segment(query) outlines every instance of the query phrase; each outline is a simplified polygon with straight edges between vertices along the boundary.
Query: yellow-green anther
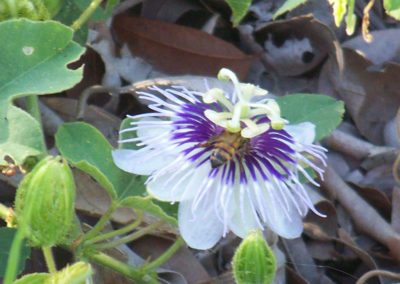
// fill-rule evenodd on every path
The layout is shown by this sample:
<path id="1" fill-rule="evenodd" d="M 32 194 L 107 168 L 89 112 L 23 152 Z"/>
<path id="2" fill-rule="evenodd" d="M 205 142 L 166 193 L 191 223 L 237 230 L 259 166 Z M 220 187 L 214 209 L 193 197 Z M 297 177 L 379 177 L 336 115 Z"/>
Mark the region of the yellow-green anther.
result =
<path id="1" fill-rule="evenodd" d="M 228 119 L 232 117 L 232 113 L 228 112 L 217 112 L 213 110 L 206 110 L 204 113 L 207 118 L 211 121 L 213 122 L 217 122 Z"/>
<path id="2" fill-rule="evenodd" d="M 207 104 L 216 103 L 220 103 L 224 106 L 229 110 L 231 111 L 233 110 L 233 106 L 231 102 L 225 97 L 224 92 L 222 89 L 216 88 L 212 88 L 203 95 L 203 102 Z"/>
<path id="3" fill-rule="evenodd" d="M 286 122 L 286 121 L 280 118 L 275 119 L 277 120 L 271 120 L 271 127 L 275 130 L 279 130 L 283 129 Z"/>
<path id="4" fill-rule="evenodd" d="M 242 128 L 241 135 L 242 137 L 247 138 L 252 138 L 261 134 L 267 131 L 270 127 L 269 123 L 256 124 L 255 122 L 249 119 L 243 119 L 241 120 L 247 127 L 243 129 Z"/>
<path id="5" fill-rule="evenodd" d="M 268 91 L 249 83 L 240 83 L 235 73 L 228 69 L 222 68 L 218 74 L 218 79 L 223 80 L 228 80 L 232 82 L 234 86 L 234 91 L 237 96 L 237 100 L 233 97 L 234 105 L 227 99 L 222 89 L 217 88 L 213 88 L 203 95 L 203 102 L 209 104 L 214 103 L 218 103 L 226 108 L 230 112 L 223 112 L 219 113 L 212 110 L 205 110 L 205 116 L 213 122 L 218 125 L 225 128 L 231 132 L 241 132 L 242 136 L 248 138 L 254 137 L 265 132 L 271 127 L 276 130 L 282 129 L 286 122 L 280 115 L 280 108 L 274 99 L 267 99 L 257 103 L 251 103 L 251 99 L 256 96 L 264 96 L 268 94 Z M 251 119 L 261 115 L 265 115 L 271 122 L 259 124 Z M 247 126 L 242 129 L 242 122 Z"/>

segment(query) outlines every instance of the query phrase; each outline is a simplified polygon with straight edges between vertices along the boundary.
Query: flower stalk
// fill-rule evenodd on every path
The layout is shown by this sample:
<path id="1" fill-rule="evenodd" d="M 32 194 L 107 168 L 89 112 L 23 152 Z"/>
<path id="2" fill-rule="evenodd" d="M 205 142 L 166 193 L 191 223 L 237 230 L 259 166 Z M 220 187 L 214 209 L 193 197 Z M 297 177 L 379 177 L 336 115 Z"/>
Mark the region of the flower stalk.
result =
<path id="1" fill-rule="evenodd" d="M 44 257 L 49 273 L 51 273 L 52 274 L 57 272 L 56 266 L 52 250 L 52 248 L 48 246 L 44 246 L 43 248 L 42 246 L 42 250 Z"/>
<path id="2" fill-rule="evenodd" d="M 162 220 L 159 221 L 154 223 L 136 232 L 121 238 L 102 244 L 94 245 L 93 247 L 99 250 L 103 250 L 116 247 L 120 245 L 128 243 L 140 238 L 141 237 L 154 231 L 166 222 Z"/>
<path id="3" fill-rule="evenodd" d="M 75 20 L 71 26 L 71 28 L 75 31 L 79 30 L 84 23 L 88 21 L 91 16 L 95 11 L 100 4 L 101 4 L 102 0 L 93 0 L 83 13 L 80 16 L 76 21 Z"/>
<path id="4" fill-rule="evenodd" d="M 114 230 L 110 232 L 102 234 L 87 241 L 86 244 L 92 244 L 106 240 L 120 235 L 125 234 L 131 231 L 132 231 L 140 225 L 143 219 L 143 212 L 139 211 L 137 218 L 133 223 L 123 227 L 117 230 Z"/>

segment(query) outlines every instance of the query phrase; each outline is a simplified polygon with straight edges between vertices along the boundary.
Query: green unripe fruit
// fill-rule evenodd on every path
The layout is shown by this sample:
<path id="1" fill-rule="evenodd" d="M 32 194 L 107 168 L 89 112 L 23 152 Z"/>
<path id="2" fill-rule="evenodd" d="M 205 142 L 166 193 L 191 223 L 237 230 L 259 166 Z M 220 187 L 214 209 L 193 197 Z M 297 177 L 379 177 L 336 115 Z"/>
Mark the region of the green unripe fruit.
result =
<path id="1" fill-rule="evenodd" d="M 52 274 L 46 273 L 36 273 L 27 275 L 21 278 L 14 282 L 14 284 L 55 284 L 53 283 L 62 284 L 84 284 L 89 277 L 92 273 L 92 269 L 90 264 L 82 262 L 77 262 L 72 265 L 64 268 L 64 269 Z"/>
<path id="2" fill-rule="evenodd" d="M 260 231 L 255 231 L 250 233 L 242 242 L 236 251 L 233 260 L 233 271 L 235 279 L 238 284 L 271 284 L 275 276 L 276 268 L 276 262 L 274 254 L 263 237 Z"/>
<path id="3" fill-rule="evenodd" d="M 66 161 L 60 157 L 49 157 L 39 162 L 34 168 L 22 181 L 17 191 L 15 203 L 15 208 L 18 226 L 27 229 L 27 235 L 33 246 L 52 246 L 64 243 L 74 221 L 75 191 L 75 185 L 72 173 Z"/>

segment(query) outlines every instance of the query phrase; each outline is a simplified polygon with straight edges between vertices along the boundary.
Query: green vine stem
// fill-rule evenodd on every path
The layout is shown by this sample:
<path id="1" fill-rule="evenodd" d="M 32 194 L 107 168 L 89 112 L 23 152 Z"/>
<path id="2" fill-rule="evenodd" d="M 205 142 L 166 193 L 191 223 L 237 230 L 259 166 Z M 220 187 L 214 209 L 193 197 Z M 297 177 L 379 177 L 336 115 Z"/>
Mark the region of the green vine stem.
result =
<path id="1" fill-rule="evenodd" d="M 84 241 L 91 239 L 94 237 L 103 229 L 105 225 L 110 219 L 112 215 L 117 208 L 118 207 L 118 203 L 113 201 L 110 206 L 104 214 L 99 220 L 93 228 L 84 235 L 83 240 Z"/>
<path id="2" fill-rule="evenodd" d="M 159 267 L 171 258 L 181 247 L 184 243 L 184 241 L 180 236 L 165 252 L 153 261 L 143 266 L 142 270 L 143 269 L 146 271 L 151 271 L 156 269 Z"/>
<path id="3" fill-rule="evenodd" d="M 30 113 L 32 117 L 34 117 L 37 121 L 39 123 L 40 127 L 42 130 L 42 137 L 43 145 L 46 145 L 45 141 L 45 137 L 44 137 L 42 124 L 41 113 L 39 105 L 39 101 L 38 96 L 34 95 L 28 95 L 30 96 L 26 96 L 26 106 L 28 113 Z"/>
<path id="4" fill-rule="evenodd" d="M 103 234 L 93 238 L 87 241 L 87 244 L 91 244 L 109 239 L 132 231 L 141 224 L 143 217 L 143 212 L 139 211 L 137 218 L 133 223 L 123 227 L 123 228 L 106 233 Z"/>
<path id="5" fill-rule="evenodd" d="M 75 31 L 81 28 L 81 27 L 90 17 L 95 11 L 100 4 L 101 4 L 102 0 L 93 0 L 88 7 L 80 16 L 71 26 L 71 28 Z"/>
<path id="6" fill-rule="evenodd" d="M 5 274 L 4 280 L 4 284 L 12 284 L 16 278 L 17 274 L 18 264 L 19 262 L 21 249 L 23 242 L 25 234 L 25 226 L 22 227 L 24 228 L 19 228 L 16 233 L 13 240 L 11 247 L 10 252 L 7 263 L 7 268 Z"/>
<path id="7" fill-rule="evenodd" d="M 105 243 L 92 246 L 98 250 L 102 250 L 116 247 L 117 246 L 128 243 L 137 239 L 151 232 L 152 232 L 163 224 L 165 222 L 161 220 L 150 225 L 136 232 L 119 239 L 114 240 L 107 243 Z"/>
<path id="8" fill-rule="evenodd" d="M 26 97 L 26 104 L 27 110 L 41 125 L 41 115 L 39 106 L 38 97 L 35 95 L 30 95 Z"/>
<path id="9" fill-rule="evenodd" d="M 53 273 L 57 272 L 57 270 L 54 258 L 51 247 L 42 247 L 42 251 L 45 259 L 46 264 L 48 268 L 49 273 L 53 274 Z"/>
<path id="10" fill-rule="evenodd" d="M 124 275 L 125 276 L 136 281 L 138 283 L 146 283 L 153 284 L 158 283 L 154 276 L 148 274 L 141 269 L 135 268 L 128 265 L 111 257 L 106 254 L 102 253 L 98 253 L 86 256 L 91 260 L 101 265 L 109 268 Z"/>

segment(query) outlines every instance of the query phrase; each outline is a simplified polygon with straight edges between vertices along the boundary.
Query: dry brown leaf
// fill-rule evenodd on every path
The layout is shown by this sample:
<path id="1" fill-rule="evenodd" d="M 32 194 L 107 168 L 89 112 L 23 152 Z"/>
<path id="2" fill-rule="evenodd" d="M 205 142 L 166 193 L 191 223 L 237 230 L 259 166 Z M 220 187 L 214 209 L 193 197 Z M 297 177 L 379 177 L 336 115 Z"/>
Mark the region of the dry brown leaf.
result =
<path id="1" fill-rule="evenodd" d="M 308 214 L 304 220 L 305 223 L 311 223 L 317 226 L 321 230 L 328 236 L 332 237 L 336 236 L 336 233 L 338 229 L 337 218 L 336 210 L 334 206 L 329 200 L 324 200 L 315 205 L 315 206 L 318 211 L 327 216 L 324 218 L 319 216 L 311 212 Z M 307 225 L 304 226 L 307 227 Z"/>
<path id="2" fill-rule="evenodd" d="M 393 189 L 392 198 L 392 204 L 391 221 L 391 225 L 396 232 L 400 234 L 400 188 L 399 186 L 395 186 Z"/>
<path id="3" fill-rule="evenodd" d="M 184 276 L 188 283 L 194 283 L 210 281 L 211 279 L 206 270 L 202 266 L 189 249 L 185 247 L 183 247 L 177 251 L 166 263 L 161 266 L 165 269 L 169 269 L 180 273 Z M 172 245 L 172 242 L 163 238 L 158 237 L 154 236 L 146 236 L 135 241 L 129 244 L 132 249 L 137 253 L 146 259 L 154 259 L 160 255 Z"/>
<path id="4" fill-rule="evenodd" d="M 195 2 L 191 2 L 183 0 L 145 0 L 142 4 L 141 16 L 150 19 L 156 19 L 165 21 L 170 22 L 175 22 L 186 13 L 190 11 L 200 10 L 202 8 Z"/>
<path id="5" fill-rule="evenodd" d="M 116 147 L 117 146 L 118 134 L 121 122 L 119 118 L 115 116 L 101 108 L 93 105 L 87 107 L 85 114 L 85 121 L 91 124 L 102 132 L 103 134 L 111 144 Z M 75 121 L 77 112 L 77 100 L 65 98 L 55 97 L 42 99 L 46 104 L 55 111 L 66 121 Z"/>
<path id="6" fill-rule="evenodd" d="M 296 271 L 303 277 L 311 283 L 320 283 L 333 284 L 332 280 L 327 277 L 316 265 L 309 252 L 302 238 L 297 238 L 295 239 L 282 239 L 282 242 L 289 257 L 291 261 L 288 261 L 288 263 L 292 264 Z"/>
<path id="7" fill-rule="evenodd" d="M 342 63 L 342 59 L 341 50 L 333 32 L 325 25 L 312 17 L 313 16 L 306 16 L 296 17 L 289 20 L 279 21 L 272 22 L 257 30 L 254 35 L 258 43 L 265 48 L 265 58 L 278 74 L 282 76 L 294 76 L 303 74 L 313 69 L 323 61 L 328 55 L 334 59 L 341 69 Z"/>
<path id="8" fill-rule="evenodd" d="M 101 217 L 110 206 L 111 200 L 107 192 L 96 182 L 88 175 L 78 170 L 74 170 L 74 175 L 77 187 L 76 209 L 84 214 L 95 217 Z M 118 208 L 112 216 L 112 221 L 122 224 L 126 224 L 134 221 L 136 216 L 131 208 Z M 177 228 L 174 227 L 168 224 L 163 224 L 159 229 L 160 234 L 178 235 Z M 152 223 L 159 219 L 151 215 L 146 213 L 143 218 L 143 222 L 147 224 Z"/>
<path id="9" fill-rule="evenodd" d="M 400 104 L 400 80 L 398 80 L 398 75 L 400 71 L 400 65 L 393 63 L 388 63 L 383 71 L 380 72 L 367 70 L 373 64 L 360 54 L 353 50 L 344 49 L 345 67 L 341 76 L 334 65 L 329 61 L 322 72 L 320 79 L 319 92 L 328 93 L 341 99 L 345 102 L 348 112 L 354 120 L 357 127 L 361 134 L 374 143 L 379 144 L 383 144 L 383 131 L 386 123 L 395 117 L 397 111 Z"/>
<path id="10" fill-rule="evenodd" d="M 374 39 L 371 43 L 367 43 L 362 36 L 358 36 L 351 39 L 343 43 L 342 46 L 344 48 L 352 49 L 362 54 L 375 65 L 380 65 L 385 63 L 391 61 L 399 62 L 400 41 L 392 40 L 400 37 L 400 29 L 387 29 L 383 30 L 370 32 Z"/>
<path id="11" fill-rule="evenodd" d="M 195 29 L 169 23 L 137 17 L 133 17 L 126 14 L 120 14 L 115 17 L 113 23 L 113 31 L 119 41 L 128 45 L 133 55 L 143 58 L 160 70 L 172 74 L 191 74 L 215 76 L 222 67 L 230 68 L 242 79 L 246 77 L 253 57 L 245 54 L 241 51 L 231 44 L 218 38 L 201 31 Z"/>

